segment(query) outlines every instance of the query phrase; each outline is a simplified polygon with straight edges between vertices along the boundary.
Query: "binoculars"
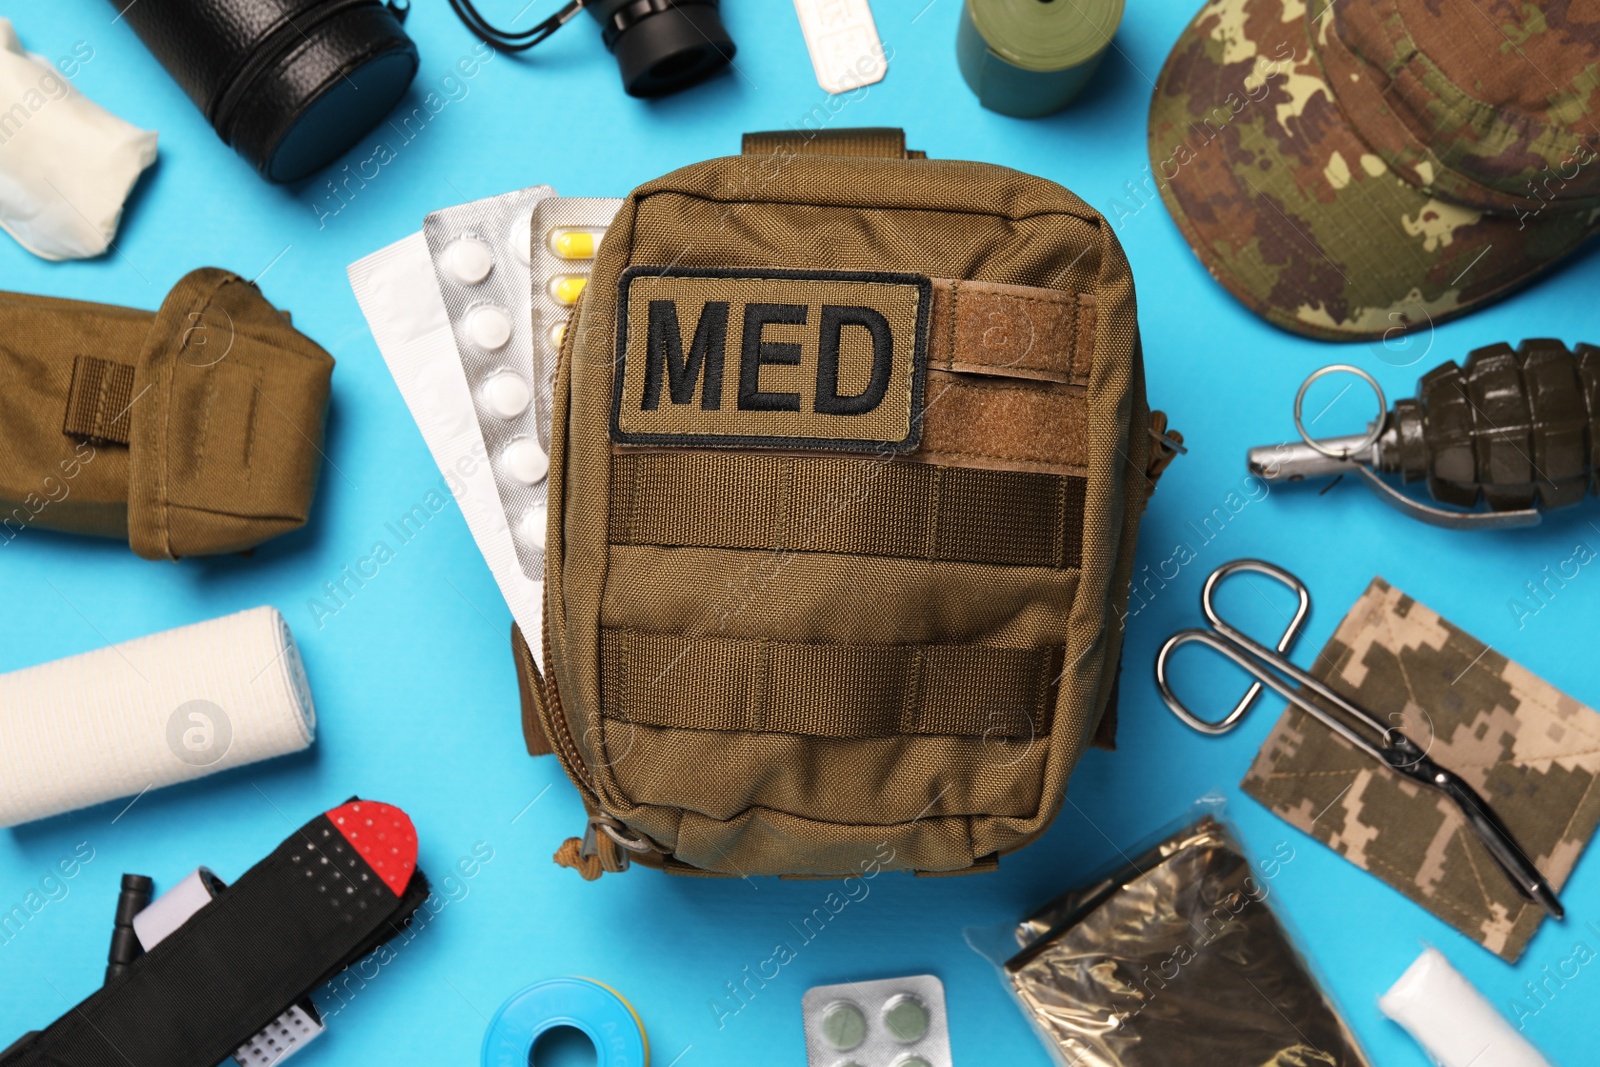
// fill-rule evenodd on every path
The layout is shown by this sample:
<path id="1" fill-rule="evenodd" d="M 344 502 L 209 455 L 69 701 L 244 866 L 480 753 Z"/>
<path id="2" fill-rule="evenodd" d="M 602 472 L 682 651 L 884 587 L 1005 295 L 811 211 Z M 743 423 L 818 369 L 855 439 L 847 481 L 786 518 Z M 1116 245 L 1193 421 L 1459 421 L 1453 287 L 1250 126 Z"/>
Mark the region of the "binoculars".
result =
<path id="1" fill-rule="evenodd" d="M 524 51 L 540 43 L 586 8 L 600 26 L 603 40 L 618 62 L 625 91 L 639 97 L 661 96 L 688 87 L 726 66 L 735 53 L 735 46 L 722 21 L 719 0 L 570 0 L 560 11 L 528 30 L 515 32 L 496 29 L 477 10 L 471 0 L 449 0 L 453 9 L 473 31 L 500 51 Z"/>
<path id="2" fill-rule="evenodd" d="M 586 7 L 601 26 L 604 42 L 618 62 L 625 91 L 633 96 L 648 97 L 664 95 L 694 84 L 727 65 L 735 53 L 735 45 L 721 19 L 719 0 L 591 0 Z"/>

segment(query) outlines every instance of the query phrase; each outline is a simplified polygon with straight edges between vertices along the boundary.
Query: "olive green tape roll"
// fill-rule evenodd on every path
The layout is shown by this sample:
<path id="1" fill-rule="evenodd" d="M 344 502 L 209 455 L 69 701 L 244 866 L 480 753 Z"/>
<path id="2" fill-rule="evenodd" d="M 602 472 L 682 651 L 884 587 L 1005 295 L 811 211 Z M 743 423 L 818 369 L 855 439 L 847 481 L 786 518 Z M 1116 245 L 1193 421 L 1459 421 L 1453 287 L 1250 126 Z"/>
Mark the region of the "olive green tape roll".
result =
<path id="1" fill-rule="evenodd" d="M 1067 106 L 1091 77 L 1122 19 L 1124 0 L 965 0 L 957 37 L 957 57 L 962 74 L 985 108 L 1016 117 L 1041 117 Z"/>

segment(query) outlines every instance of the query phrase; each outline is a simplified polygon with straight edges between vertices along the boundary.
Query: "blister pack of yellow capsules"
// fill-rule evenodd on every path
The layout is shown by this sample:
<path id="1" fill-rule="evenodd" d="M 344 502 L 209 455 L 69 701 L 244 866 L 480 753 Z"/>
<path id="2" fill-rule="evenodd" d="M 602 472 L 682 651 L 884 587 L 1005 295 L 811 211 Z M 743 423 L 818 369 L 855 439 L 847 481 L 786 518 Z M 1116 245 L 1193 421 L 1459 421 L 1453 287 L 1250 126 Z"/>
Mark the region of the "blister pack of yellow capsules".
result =
<path id="1" fill-rule="evenodd" d="M 550 186 L 536 186 L 430 213 L 423 230 L 473 403 L 473 408 L 520 567 L 530 580 L 542 581 L 547 508 L 547 475 L 554 359 L 543 357 L 533 325 L 533 217 L 536 206 L 554 195 Z"/>
<path id="2" fill-rule="evenodd" d="M 574 198 L 552 197 L 539 202 L 532 217 L 532 309 L 536 351 L 535 359 L 554 369 L 567 324 L 589 280 L 600 243 L 623 200 L 612 198 Z"/>

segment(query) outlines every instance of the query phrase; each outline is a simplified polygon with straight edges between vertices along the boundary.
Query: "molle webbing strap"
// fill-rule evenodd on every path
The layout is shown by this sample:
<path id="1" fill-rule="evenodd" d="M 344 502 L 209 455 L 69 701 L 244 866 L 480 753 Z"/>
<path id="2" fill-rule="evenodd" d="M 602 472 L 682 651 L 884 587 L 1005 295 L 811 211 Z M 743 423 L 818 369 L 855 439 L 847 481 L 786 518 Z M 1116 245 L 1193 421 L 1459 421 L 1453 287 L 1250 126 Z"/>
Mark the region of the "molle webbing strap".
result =
<path id="1" fill-rule="evenodd" d="M 601 632 L 602 714 L 608 718 L 652 727 L 728 731 L 771 732 L 854 739 L 914 734 L 1032 739 L 1049 734 L 1062 648 L 1012 648 L 989 645 L 846 645 L 662 634 L 607 628 Z"/>
<path id="2" fill-rule="evenodd" d="M 395 935 L 428 894 L 427 879 L 415 868 L 416 840 L 409 819 L 397 809 L 380 803 L 355 800 L 308 822 L 174 932 L 133 963 L 126 975 L 88 997 L 39 1035 L 0 1061 L 8 1067 L 210 1067 L 223 1061 L 275 1017 L 329 977 Z"/>
<path id="3" fill-rule="evenodd" d="M 697 451 L 678 452 L 623 452 L 612 455 L 610 539 L 611 544 L 819 552 L 1064 568 L 1080 567 L 1086 481 L 1078 476 L 937 466 L 864 457 L 771 457 Z"/>
<path id="4" fill-rule="evenodd" d="M 931 368 L 1085 385 L 1092 367 L 1097 309 L 1093 294 L 981 281 L 962 281 L 934 278 L 928 361 Z"/>
<path id="5" fill-rule="evenodd" d="M 74 360 L 63 430 L 65 434 L 96 443 L 128 445 L 131 437 L 130 411 L 134 400 L 135 366 L 80 354 Z"/>
<path id="6" fill-rule="evenodd" d="M 814 130 L 788 130 L 745 133 L 742 140 L 742 154 L 780 156 L 802 155 L 851 156 L 902 159 L 926 159 L 925 152 L 906 149 L 904 129 L 881 127 L 862 127 Z"/>

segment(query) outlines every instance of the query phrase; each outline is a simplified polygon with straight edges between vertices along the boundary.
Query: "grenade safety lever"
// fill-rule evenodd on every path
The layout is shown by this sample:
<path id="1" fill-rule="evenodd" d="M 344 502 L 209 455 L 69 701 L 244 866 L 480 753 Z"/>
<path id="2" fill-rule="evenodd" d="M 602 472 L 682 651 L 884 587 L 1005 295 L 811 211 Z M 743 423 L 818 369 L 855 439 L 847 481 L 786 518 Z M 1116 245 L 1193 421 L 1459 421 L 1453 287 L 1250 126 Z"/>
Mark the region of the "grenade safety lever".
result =
<path id="1" fill-rule="evenodd" d="M 1306 379 L 1295 398 L 1294 421 L 1303 441 L 1252 448 L 1247 457 L 1250 472 L 1270 482 L 1291 482 L 1356 472 L 1381 499 L 1402 512 L 1428 524 L 1457 529 L 1503 528 L 1538 524 L 1541 509 L 1569 506 L 1600 488 L 1600 347 L 1582 343 L 1570 350 L 1558 339 L 1526 339 L 1514 350 L 1504 342 L 1471 351 L 1463 367 L 1452 361 L 1434 368 L 1420 379 L 1416 398 L 1398 400 L 1391 411 L 1374 377 L 1345 363 L 1323 367 Z M 1380 413 L 1366 433 L 1315 440 L 1307 430 L 1301 414 L 1307 390 L 1319 377 L 1338 372 L 1354 374 L 1367 382 L 1377 395 Z M 1433 499 L 1450 507 L 1434 507 L 1398 490 L 1379 474 L 1399 474 L 1403 484 L 1424 480 Z"/>

